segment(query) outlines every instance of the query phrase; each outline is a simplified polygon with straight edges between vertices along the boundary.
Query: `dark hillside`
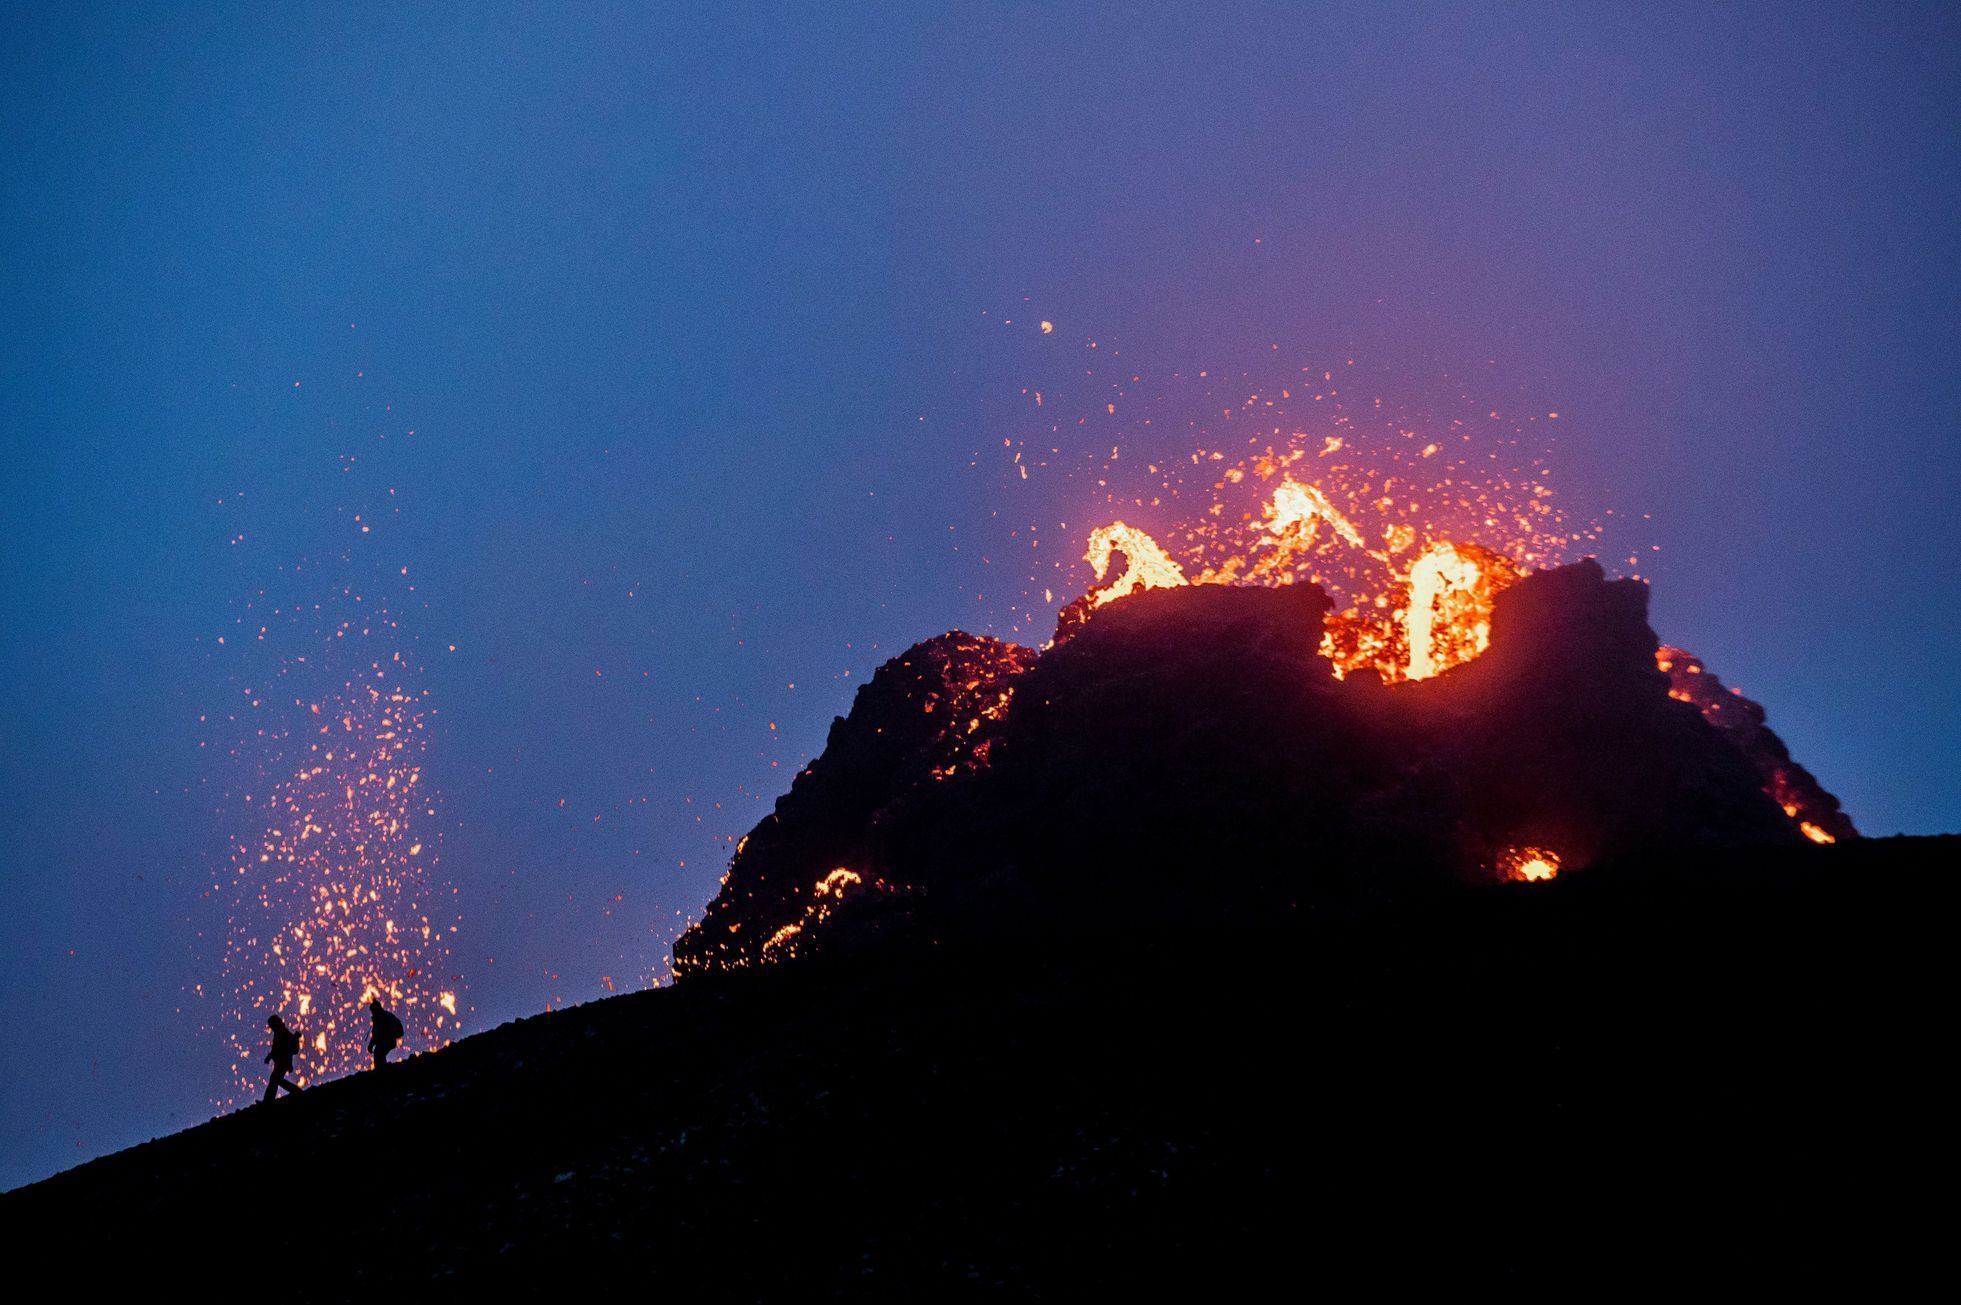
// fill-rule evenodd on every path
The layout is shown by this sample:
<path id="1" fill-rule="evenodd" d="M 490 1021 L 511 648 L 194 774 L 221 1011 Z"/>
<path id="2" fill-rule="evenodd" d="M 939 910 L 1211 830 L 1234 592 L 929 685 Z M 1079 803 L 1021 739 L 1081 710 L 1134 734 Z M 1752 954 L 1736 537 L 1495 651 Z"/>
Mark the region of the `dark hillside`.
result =
<path id="1" fill-rule="evenodd" d="M 910 940 L 720 975 L 517 1022 L 381 1073 L 333 1083 L 95 1162 L 0 1198 L 10 1249 L 86 1297 L 126 1288 L 316 1298 L 500 1295 L 531 1286 L 687 1300 L 1003 1296 L 1108 1299 L 1116 1290 L 1237 1300 L 1278 1290 L 1521 1289 L 1584 1296 L 1633 1287 L 1681 1292 L 1856 1288 L 1863 1296 L 1938 1280 L 1944 1123 L 1949 935 L 1959 838 L 1757 849 L 1704 860 L 1601 866 L 1547 883 L 1455 890 L 1416 901 L 1166 933 L 1139 929 Z"/>

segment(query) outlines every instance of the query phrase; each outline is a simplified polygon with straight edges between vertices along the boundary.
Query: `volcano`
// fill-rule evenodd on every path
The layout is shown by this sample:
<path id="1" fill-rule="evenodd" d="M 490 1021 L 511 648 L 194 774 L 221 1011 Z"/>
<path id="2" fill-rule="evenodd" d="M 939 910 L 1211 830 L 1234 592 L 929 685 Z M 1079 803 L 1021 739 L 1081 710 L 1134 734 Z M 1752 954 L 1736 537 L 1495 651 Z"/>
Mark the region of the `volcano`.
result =
<path id="1" fill-rule="evenodd" d="M 1075 608 L 1043 652 L 955 631 L 919 644 L 880 668 L 770 815 L 743 840 L 717 899 L 675 945 L 677 983 L 517 1022 L 107 1157 L 0 1198 L 9 1234 L 77 1293 L 252 1282 L 300 1300 L 653 1292 L 698 1300 L 1243 1298 L 1291 1281 L 1340 1291 L 1903 1290 L 1939 1263 L 1938 1210 L 1897 1174 L 1944 1126 L 1937 1019 L 1959 838 L 1864 839 L 1746 701 L 1648 628 L 1646 587 L 1586 562 L 1522 575 L 1494 596 L 1487 648 L 1436 675 L 1396 682 L 1327 659 L 1330 602 L 1315 585 L 1170 584 Z"/>
<path id="2" fill-rule="evenodd" d="M 882 666 L 831 730 L 825 749 L 740 845 L 720 894 L 674 947 L 680 976 L 785 959 L 901 927 L 933 932 L 1259 920 L 1290 912 L 1400 900 L 1444 888 L 1619 864 L 1656 863 L 1686 854 L 1857 836 L 1835 799 L 1792 759 L 1757 705 L 1727 690 L 1681 649 L 1663 650 L 1647 619 L 1647 585 L 1608 578 L 1592 560 L 1528 574 L 1494 597 L 1487 652 L 1432 678 L 1386 685 L 1372 670 L 1340 677 L 1324 654 L 1332 603 L 1316 585 L 1148 587 L 1101 606 L 1068 608 L 1046 653 L 957 631 L 922 643 Z"/>

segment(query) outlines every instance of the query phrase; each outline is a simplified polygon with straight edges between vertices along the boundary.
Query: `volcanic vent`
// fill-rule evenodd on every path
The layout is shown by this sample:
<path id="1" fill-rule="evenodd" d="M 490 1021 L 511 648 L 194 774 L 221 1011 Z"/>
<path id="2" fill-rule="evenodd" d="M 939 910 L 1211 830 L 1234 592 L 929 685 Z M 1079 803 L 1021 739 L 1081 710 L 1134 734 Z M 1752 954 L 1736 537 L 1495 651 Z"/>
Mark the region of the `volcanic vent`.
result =
<path id="1" fill-rule="evenodd" d="M 1440 673 L 1391 681 L 1365 659 L 1342 659 L 1344 620 L 1317 584 L 1149 583 L 1132 568 L 1118 594 L 1065 608 L 1057 640 L 1045 653 L 957 631 L 923 643 L 883 666 L 833 727 L 825 750 L 738 848 L 720 894 L 674 947 L 678 975 L 773 961 L 910 921 L 934 930 L 1238 919 L 1409 895 L 1444 885 L 1545 877 L 1563 870 L 1719 848 L 1854 836 L 1850 823 L 1763 723 L 1763 711 L 1696 669 L 1706 699 L 1680 690 L 1688 656 L 1658 647 L 1642 581 L 1610 579 L 1590 560 L 1522 575 L 1508 572 L 1451 637 L 1477 644 Z"/>

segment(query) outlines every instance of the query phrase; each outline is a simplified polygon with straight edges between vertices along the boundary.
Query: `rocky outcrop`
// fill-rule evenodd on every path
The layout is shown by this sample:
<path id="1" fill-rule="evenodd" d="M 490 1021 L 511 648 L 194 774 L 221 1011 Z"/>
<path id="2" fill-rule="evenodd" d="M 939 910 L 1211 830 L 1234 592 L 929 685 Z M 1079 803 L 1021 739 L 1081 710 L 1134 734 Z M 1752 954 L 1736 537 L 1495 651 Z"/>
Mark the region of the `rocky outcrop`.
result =
<path id="1" fill-rule="evenodd" d="M 1658 663 L 1669 678 L 1671 697 L 1694 706 L 1710 724 L 1722 732 L 1753 765 L 1764 789 L 1813 841 L 1831 842 L 1858 837 L 1858 831 L 1833 794 L 1829 793 L 1806 768 L 1794 760 L 1782 739 L 1767 726 L 1765 708 L 1725 684 L 1692 653 L 1674 646 L 1659 649 Z"/>
<path id="2" fill-rule="evenodd" d="M 1512 848 L 1549 850 L 1564 870 L 1715 848 L 1790 845 L 1802 836 L 1771 796 L 1748 745 L 1669 693 L 1641 582 L 1610 580 L 1593 561 L 1528 575 L 1497 596 L 1487 653 L 1434 679 L 1386 686 L 1368 674 L 1337 680 L 1318 650 L 1329 602 L 1315 585 L 1258 588 L 1206 585 L 1144 591 L 1066 619 L 1068 637 L 1042 653 L 958 632 L 921 644 L 883 667 L 833 728 L 825 751 L 738 849 L 720 896 L 674 947 L 677 973 L 733 968 L 835 945 L 907 921 L 936 932 L 1247 920 L 1509 877 Z"/>
<path id="3" fill-rule="evenodd" d="M 1013 681 L 1036 660 L 1034 650 L 956 631 L 919 644 L 884 664 L 857 693 L 850 715 L 834 719 L 823 753 L 799 774 L 773 811 L 741 840 L 721 890 L 675 948 L 677 970 L 726 969 L 797 954 L 804 926 L 827 908 L 850 900 L 861 925 L 867 913 L 863 897 L 903 891 L 907 885 L 868 874 L 881 826 L 914 790 L 968 776 L 988 758 Z M 830 878 L 841 867 L 852 877 Z"/>

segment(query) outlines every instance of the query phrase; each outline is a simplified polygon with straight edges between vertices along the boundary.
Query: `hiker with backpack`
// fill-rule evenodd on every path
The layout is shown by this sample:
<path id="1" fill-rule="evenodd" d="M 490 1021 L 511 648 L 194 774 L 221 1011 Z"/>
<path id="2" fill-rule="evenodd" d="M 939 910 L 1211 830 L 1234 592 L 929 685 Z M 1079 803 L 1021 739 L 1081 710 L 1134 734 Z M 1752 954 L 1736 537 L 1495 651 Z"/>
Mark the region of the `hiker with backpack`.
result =
<path id="1" fill-rule="evenodd" d="M 272 1101 L 282 1086 L 290 1093 L 298 1093 L 302 1088 L 288 1078 L 300 1046 L 299 1036 L 287 1026 L 277 1014 L 268 1017 L 268 1025 L 272 1032 L 272 1046 L 264 1060 L 272 1065 L 272 1073 L 262 1101 Z"/>
<path id="2" fill-rule="evenodd" d="M 368 1046 L 374 1058 L 374 1066 L 377 1070 L 385 1063 L 389 1054 L 403 1038 L 405 1030 L 399 1018 L 383 1008 L 377 996 L 368 1004 L 372 1019 L 372 1031 Z"/>

